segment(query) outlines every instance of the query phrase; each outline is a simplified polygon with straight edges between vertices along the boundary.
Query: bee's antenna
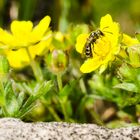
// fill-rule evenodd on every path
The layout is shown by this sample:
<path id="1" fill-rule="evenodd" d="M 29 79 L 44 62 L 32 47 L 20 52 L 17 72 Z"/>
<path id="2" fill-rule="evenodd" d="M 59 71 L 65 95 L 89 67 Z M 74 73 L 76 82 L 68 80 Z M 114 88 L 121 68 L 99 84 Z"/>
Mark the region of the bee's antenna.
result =
<path id="1" fill-rule="evenodd" d="M 106 31 L 104 29 L 109 28 L 109 26 L 107 26 L 102 29 L 104 30 L 102 31 L 107 33 L 114 34 L 112 32 Z"/>
<path id="2" fill-rule="evenodd" d="M 96 22 L 90 21 L 90 25 L 89 26 L 91 30 L 95 30 L 97 27 L 98 26 L 94 23 Z"/>
<path id="3" fill-rule="evenodd" d="M 108 31 L 104 31 L 104 32 L 109 33 L 113 35 L 113 33 Z"/>
<path id="4" fill-rule="evenodd" d="M 103 28 L 103 30 L 107 28 L 109 28 L 109 26 L 107 26 Z"/>

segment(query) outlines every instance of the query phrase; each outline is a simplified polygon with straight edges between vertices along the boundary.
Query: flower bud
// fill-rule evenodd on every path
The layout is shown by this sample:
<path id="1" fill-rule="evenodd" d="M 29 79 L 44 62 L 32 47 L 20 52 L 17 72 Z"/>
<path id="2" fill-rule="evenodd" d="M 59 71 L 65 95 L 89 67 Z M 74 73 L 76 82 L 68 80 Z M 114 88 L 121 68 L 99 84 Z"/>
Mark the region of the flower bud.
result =
<path id="1" fill-rule="evenodd" d="M 31 115 L 31 119 L 32 118 L 35 120 L 43 121 L 44 119 L 45 114 L 46 116 L 46 109 L 44 105 L 38 100 L 37 99 L 36 105 L 35 109 L 34 107 L 30 114 Z"/>
<path id="2" fill-rule="evenodd" d="M 131 46 L 133 47 L 129 47 L 127 51 L 128 51 L 130 63 L 133 67 L 138 68 L 136 67 L 140 67 L 140 46 Z"/>
<path id="3" fill-rule="evenodd" d="M 64 51 L 60 50 L 53 50 L 52 53 L 49 54 L 46 58 L 46 63 L 50 71 L 54 73 L 55 74 L 56 74 L 64 72 L 64 71 L 66 68 L 68 64 L 68 57 Z"/>

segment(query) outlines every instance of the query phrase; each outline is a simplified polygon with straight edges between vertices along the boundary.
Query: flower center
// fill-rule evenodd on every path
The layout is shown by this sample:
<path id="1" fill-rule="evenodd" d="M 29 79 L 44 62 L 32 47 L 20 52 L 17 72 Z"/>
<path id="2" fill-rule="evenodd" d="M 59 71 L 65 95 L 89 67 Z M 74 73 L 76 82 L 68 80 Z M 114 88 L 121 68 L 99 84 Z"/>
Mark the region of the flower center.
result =
<path id="1" fill-rule="evenodd" d="M 109 53 L 111 48 L 111 44 L 108 38 L 106 37 L 101 37 L 103 38 L 99 38 L 96 42 L 95 44 L 94 42 L 93 51 L 94 57 L 97 57 L 95 56 L 99 57 L 99 56 L 103 58 L 105 58 L 108 54 Z"/>

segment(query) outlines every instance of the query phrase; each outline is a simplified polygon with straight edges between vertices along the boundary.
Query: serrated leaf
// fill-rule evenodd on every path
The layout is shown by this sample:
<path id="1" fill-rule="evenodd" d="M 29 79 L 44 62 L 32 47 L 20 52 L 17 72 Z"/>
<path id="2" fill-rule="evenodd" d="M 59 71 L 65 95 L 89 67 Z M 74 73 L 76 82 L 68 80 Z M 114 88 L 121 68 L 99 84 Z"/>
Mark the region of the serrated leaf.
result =
<path id="1" fill-rule="evenodd" d="M 18 95 L 17 100 L 19 107 L 19 109 L 22 105 L 25 98 L 25 93 L 24 92 L 20 92 Z"/>
<path id="2" fill-rule="evenodd" d="M 35 101 L 45 94 L 51 89 L 52 85 L 52 81 L 48 81 L 47 83 L 46 81 L 42 83 L 39 87 L 35 87 L 36 91 L 35 89 L 35 93 L 32 94 L 34 95 L 30 95 L 30 96 L 21 108 L 19 112 L 16 116 L 17 117 L 23 118 L 21 117 L 23 117 L 29 112 L 33 109 Z"/>
<path id="3" fill-rule="evenodd" d="M 10 117 L 14 116 L 15 113 L 16 115 L 17 110 L 18 112 L 19 107 L 16 97 L 15 93 L 14 92 L 12 87 L 12 83 L 10 82 L 9 81 L 6 85 L 4 91 L 5 89 L 5 99 L 6 103 L 5 106 L 6 110 Z"/>
<path id="4" fill-rule="evenodd" d="M 139 92 L 137 86 L 135 84 L 131 83 L 122 83 L 115 85 L 114 88 L 118 88 L 121 89 L 132 92 L 137 92 L 135 93 Z"/>

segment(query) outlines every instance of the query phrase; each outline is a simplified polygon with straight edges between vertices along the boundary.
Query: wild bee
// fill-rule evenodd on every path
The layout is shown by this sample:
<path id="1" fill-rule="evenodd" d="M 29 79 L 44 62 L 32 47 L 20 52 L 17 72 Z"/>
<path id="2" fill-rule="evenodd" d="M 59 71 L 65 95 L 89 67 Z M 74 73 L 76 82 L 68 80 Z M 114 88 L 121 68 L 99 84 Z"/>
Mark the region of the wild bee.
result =
<path id="1" fill-rule="evenodd" d="M 94 48 L 94 43 L 96 43 L 97 39 L 98 39 L 103 36 L 104 36 L 104 34 L 101 30 L 97 29 L 99 30 L 93 31 L 91 33 L 87 39 L 87 40 L 84 46 L 83 50 L 83 54 L 86 58 L 90 58 L 93 57 L 92 48 L 93 46 Z"/>

